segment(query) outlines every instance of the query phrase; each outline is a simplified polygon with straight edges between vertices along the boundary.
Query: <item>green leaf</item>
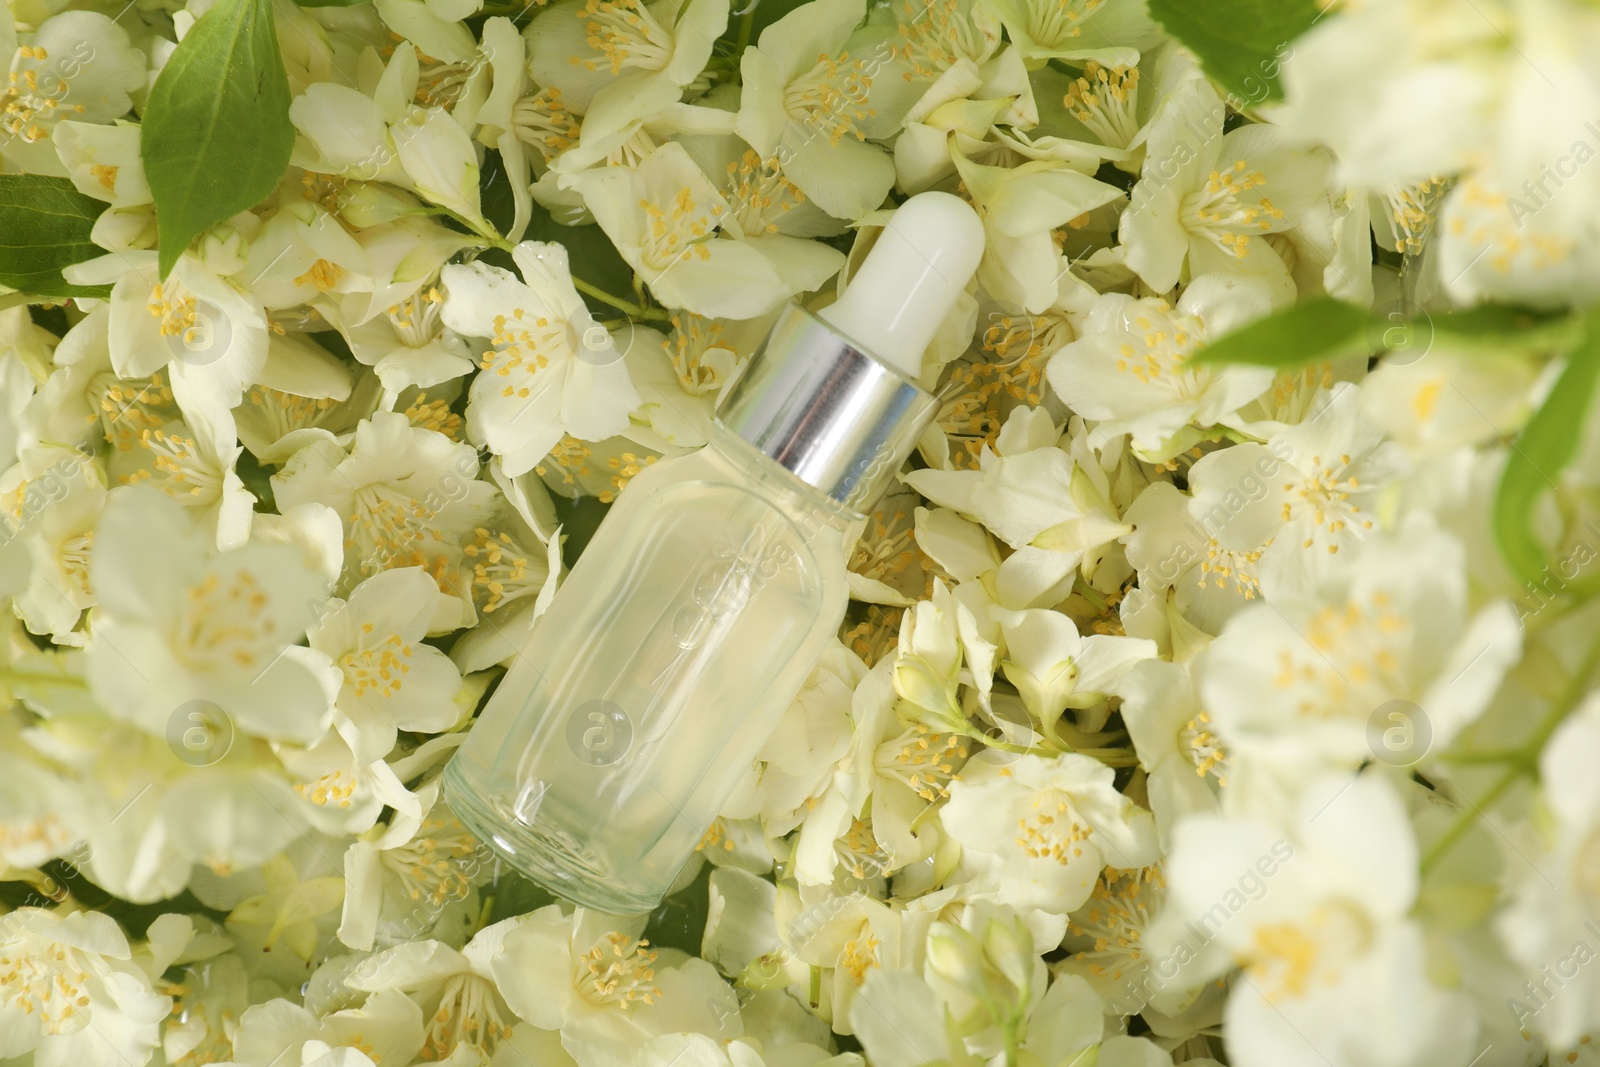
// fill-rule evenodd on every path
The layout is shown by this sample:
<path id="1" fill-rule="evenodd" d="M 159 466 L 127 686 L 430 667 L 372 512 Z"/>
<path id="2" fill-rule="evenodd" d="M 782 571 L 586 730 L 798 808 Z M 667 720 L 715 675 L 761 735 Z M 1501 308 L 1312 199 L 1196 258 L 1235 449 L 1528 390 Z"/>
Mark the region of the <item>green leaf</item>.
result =
<path id="1" fill-rule="evenodd" d="M 1578 448 L 1600 376 L 1600 312 L 1591 312 L 1584 324 L 1584 335 L 1569 356 L 1567 365 L 1545 401 L 1514 442 L 1496 493 L 1494 524 L 1496 538 L 1509 565 L 1524 580 L 1539 582 L 1547 565 L 1546 551 L 1534 532 L 1534 511 L 1545 493 L 1553 489 L 1556 478 L 1571 461 Z"/>
<path id="2" fill-rule="evenodd" d="M 1316 0 L 1149 0 L 1149 12 L 1169 33 L 1196 54 L 1206 72 L 1234 96 L 1241 108 L 1283 98 L 1278 77 L 1280 63 L 1289 51 L 1289 43 L 1312 26 L 1322 14 Z"/>
<path id="3" fill-rule="evenodd" d="M 276 37 L 271 0 L 221 0 L 194 25 L 163 68 L 150 93 L 142 125 L 141 154 L 157 210 L 160 272 L 163 278 L 194 239 L 215 224 L 256 205 L 273 191 L 287 168 L 296 133 L 288 118 L 290 95 Z"/>
<path id="4" fill-rule="evenodd" d="M 310 8 L 323 7 L 348 7 L 365 5 L 372 2 L 372 0 L 296 0 L 297 6 Z"/>
<path id="5" fill-rule="evenodd" d="M 1553 312 L 1502 305 L 1481 305 L 1476 307 L 1432 316 L 1430 324 L 1433 337 L 1446 339 L 1455 348 L 1480 348 L 1500 352 L 1510 348 L 1526 351 L 1569 346 L 1577 342 L 1582 326 L 1582 318 L 1567 311 Z"/>
<path id="6" fill-rule="evenodd" d="M 90 240 L 92 225 L 107 205 L 78 192 L 69 179 L 28 174 L 0 174 L 0 284 L 24 293 L 59 297 L 108 295 L 109 288 L 75 286 L 66 282 L 61 273 L 62 268 L 103 255 L 105 251 Z"/>
<path id="7" fill-rule="evenodd" d="M 1193 364 L 1240 363 L 1273 367 L 1289 367 L 1302 363 L 1370 353 L 1369 331 L 1370 313 L 1364 308 L 1326 297 L 1318 297 L 1303 302 L 1247 325 L 1201 348 L 1188 361 Z"/>

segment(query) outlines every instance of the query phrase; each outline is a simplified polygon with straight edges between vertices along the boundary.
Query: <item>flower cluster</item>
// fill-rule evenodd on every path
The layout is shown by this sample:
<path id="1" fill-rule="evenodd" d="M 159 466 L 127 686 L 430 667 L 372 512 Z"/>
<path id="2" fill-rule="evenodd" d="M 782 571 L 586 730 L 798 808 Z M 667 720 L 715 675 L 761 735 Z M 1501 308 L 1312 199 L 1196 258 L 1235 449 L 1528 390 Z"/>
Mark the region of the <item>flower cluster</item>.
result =
<path id="1" fill-rule="evenodd" d="M 1265 56 L 1233 54 L 1137 0 L 418 0 L 8 1 L 0 22 L 0 514 L 0 1060 L 45 1064 L 585 1067 L 1171 1067 L 1503 1067 L 1600 1061 L 1600 415 L 1591 415 L 1600 362 L 1600 130 L 1600 10 L 1584 0 L 1332 0 Z M 942 320 L 919 376 L 942 406 L 850 557 L 851 604 L 837 636 L 656 914 L 618 917 L 572 907 L 509 872 L 441 800 L 440 775 L 607 506 L 645 466 L 707 443 L 715 409 L 787 301 L 826 306 L 906 196 L 937 188 L 969 201 L 987 236 L 978 276 Z M 169 153 L 173 84 L 218 71 L 192 160 Z M 281 139 L 265 194 L 181 231 L 231 180 L 256 172 Z M 1216 25 L 1260 5 L 1194 0 Z"/>

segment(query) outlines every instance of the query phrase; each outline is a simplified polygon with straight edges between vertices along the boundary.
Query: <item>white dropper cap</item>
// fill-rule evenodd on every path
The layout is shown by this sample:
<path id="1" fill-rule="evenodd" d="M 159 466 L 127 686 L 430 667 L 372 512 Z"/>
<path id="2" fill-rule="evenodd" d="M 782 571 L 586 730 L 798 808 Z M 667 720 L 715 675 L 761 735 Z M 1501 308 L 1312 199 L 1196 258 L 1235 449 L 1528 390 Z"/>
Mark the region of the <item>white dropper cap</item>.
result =
<path id="1" fill-rule="evenodd" d="M 866 352 L 910 378 L 919 376 L 924 352 L 956 298 L 964 290 L 978 267 L 985 241 L 982 223 L 973 209 L 958 196 L 932 190 L 912 196 L 898 209 L 837 302 L 818 312 L 818 316 Z"/>

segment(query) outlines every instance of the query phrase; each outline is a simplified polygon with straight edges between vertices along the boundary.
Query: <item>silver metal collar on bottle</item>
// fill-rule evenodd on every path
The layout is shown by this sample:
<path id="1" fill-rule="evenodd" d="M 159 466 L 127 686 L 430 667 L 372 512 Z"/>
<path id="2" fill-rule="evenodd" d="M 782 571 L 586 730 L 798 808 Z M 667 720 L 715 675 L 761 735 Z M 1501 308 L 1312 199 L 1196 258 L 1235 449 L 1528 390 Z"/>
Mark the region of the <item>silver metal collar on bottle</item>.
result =
<path id="1" fill-rule="evenodd" d="M 851 511 L 867 512 L 889 486 L 937 411 L 937 400 L 911 380 L 854 345 L 824 321 L 794 303 L 784 308 L 773 328 L 717 411 L 718 422 L 775 462 Z"/>

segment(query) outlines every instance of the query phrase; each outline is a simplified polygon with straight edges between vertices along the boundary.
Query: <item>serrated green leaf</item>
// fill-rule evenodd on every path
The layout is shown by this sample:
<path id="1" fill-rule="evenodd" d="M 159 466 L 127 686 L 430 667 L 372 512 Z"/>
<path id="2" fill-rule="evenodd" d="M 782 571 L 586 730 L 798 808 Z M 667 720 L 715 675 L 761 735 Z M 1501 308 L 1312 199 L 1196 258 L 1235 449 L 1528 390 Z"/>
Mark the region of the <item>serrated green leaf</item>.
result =
<path id="1" fill-rule="evenodd" d="M 298 6 L 307 8 L 326 7 L 352 7 L 371 3 L 373 0 L 296 0 Z"/>
<path id="2" fill-rule="evenodd" d="M 105 251 L 90 240 L 91 227 L 107 205 L 80 193 L 68 179 L 29 174 L 0 174 L 0 284 L 24 293 L 59 297 L 108 295 L 109 288 L 74 286 L 64 280 L 62 268 L 104 255 Z"/>
<path id="3" fill-rule="evenodd" d="M 1249 324 L 1201 348 L 1188 361 L 1193 364 L 1239 363 L 1273 367 L 1288 367 L 1308 362 L 1370 353 L 1369 331 L 1370 313 L 1364 308 L 1326 297 L 1308 300 Z"/>
<path id="4" fill-rule="evenodd" d="M 1198 56 L 1206 73 L 1238 99 L 1240 107 L 1282 99 L 1278 68 L 1291 42 L 1312 26 L 1323 13 L 1315 0 L 1149 0 L 1149 12 L 1169 33 Z"/>
<path id="5" fill-rule="evenodd" d="M 1573 349 L 1563 372 L 1539 410 L 1533 415 L 1513 444 L 1497 490 L 1493 525 L 1500 548 L 1512 570 L 1524 580 L 1539 582 L 1547 565 L 1546 551 L 1534 532 L 1534 512 L 1540 500 L 1549 492 L 1578 449 L 1600 377 L 1600 313 L 1591 313 L 1585 322 L 1581 342 Z"/>
<path id="6" fill-rule="evenodd" d="M 271 0 L 221 0 L 194 25 L 163 68 L 150 93 L 142 124 L 141 156 L 157 210 L 160 274 L 164 278 L 183 251 L 209 227 L 257 204 L 274 190 L 287 168 L 296 133 L 288 118 L 289 89 L 277 42 Z"/>

